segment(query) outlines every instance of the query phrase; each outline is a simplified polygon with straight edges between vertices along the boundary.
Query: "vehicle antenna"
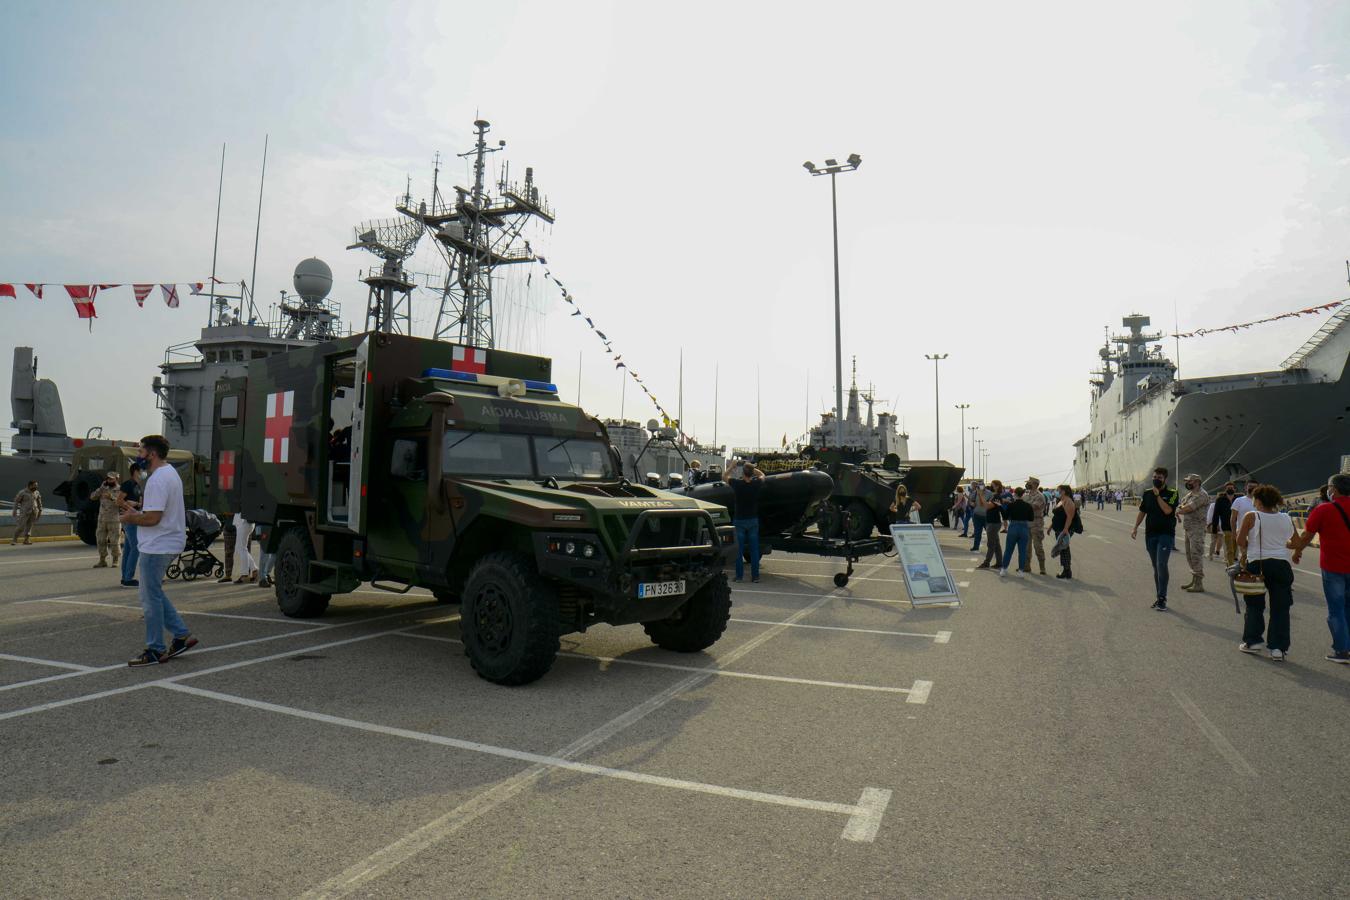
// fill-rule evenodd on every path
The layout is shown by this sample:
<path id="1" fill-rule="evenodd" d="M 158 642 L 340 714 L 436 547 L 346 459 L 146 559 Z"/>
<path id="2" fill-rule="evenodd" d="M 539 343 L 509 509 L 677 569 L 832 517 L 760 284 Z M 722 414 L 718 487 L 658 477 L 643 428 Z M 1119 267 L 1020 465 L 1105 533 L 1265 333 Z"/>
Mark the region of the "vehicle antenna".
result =
<path id="1" fill-rule="evenodd" d="M 257 318 L 258 314 L 254 302 L 254 296 L 256 280 L 256 268 L 259 245 L 261 215 L 266 163 L 268 149 L 269 135 L 265 135 L 264 151 L 261 169 L 257 218 L 255 226 L 255 243 L 252 270 L 247 297 L 251 318 Z"/>

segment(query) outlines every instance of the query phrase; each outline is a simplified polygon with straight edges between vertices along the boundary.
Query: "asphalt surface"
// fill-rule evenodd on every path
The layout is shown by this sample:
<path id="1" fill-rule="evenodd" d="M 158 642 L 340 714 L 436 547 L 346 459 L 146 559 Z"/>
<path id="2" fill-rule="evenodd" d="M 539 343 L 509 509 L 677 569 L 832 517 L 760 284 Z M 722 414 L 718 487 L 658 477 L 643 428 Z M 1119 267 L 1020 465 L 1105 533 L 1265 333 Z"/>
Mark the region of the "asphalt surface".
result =
<path id="1" fill-rule="evenodd" d="M 761 584 L 738 586 L 728 634 L 706 654 L 680 655 L 653 648 L 637 625 L 568 636 L 554 670 L 534 685 L 509 690 L 478 680 L 461 653 L 455 607 L 371 590 L 337 599 L 326 617 L 306 624 L 281 617 L 269 592 L 249 586 L 170 582 L 169 591 L 202 645 L 161 667 L 126 669 L 142 638 L 137 598 L 81 544 L 0 547 L 0 893 L 6 897 L 235 896 L 748 896 L 1344 896 L 1350 884 L 1345 753 L 1350 733 L 1350 669 L 1323 661 L 1329 642 L 1314 552 L 1296 576 L 1292 657 L 1283 664 L 1237 652 L 1241 623 L 1213 561 L 1206 594 L 1184 594 L 1185 558 L 1173 556 L 1172 612 L 1151 612 L 1151 575 L 1142 545 L 1128 539 L 1129 512 L 1087 510 L 1088 533 L 1075 540 L 1075 581 L 976 572 L 968 541 L 939 531 L 964 599 L 962 607 L 911 608 L 894 559 L 865 560 L 847 589 L 832 588 L 832 561 L 771 555 Z"/>

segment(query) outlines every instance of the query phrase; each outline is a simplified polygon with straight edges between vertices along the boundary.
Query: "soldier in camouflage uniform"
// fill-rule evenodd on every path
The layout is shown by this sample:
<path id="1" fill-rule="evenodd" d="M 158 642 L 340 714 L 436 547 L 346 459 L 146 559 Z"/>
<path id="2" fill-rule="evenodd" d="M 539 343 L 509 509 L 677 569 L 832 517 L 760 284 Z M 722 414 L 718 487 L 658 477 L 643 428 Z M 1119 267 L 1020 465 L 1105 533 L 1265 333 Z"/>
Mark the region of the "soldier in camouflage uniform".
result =
<path id="1" fill-rule="evenodd" d="M 1032 507 L 1034 516 L 1030 524 L 1030 546 L 1038 562 L 1040 574 L 1047 574 L 1045 566 L 1044 533 L 1044 518 L 1047 513 L 1048 504 L 1041 490 L 1039 478 L 1033 476 L 1028 477 L 1024 498 Z M 1023 571 L 1030 572 L 1030 554 L 1028 554 L 1027 566 Z"/>
<path id="2" fill-rule="evenodd" d="M 119 544 L 121 526 L 119 519 L 121 512 L 119 505 L 120 486 L 116 472 L 109 471 L 99 488 L 90 493 L 90 500 L 99 502 L 99 507 L 96 530 L 96 538 L 99 555 L 99 560 L 93 567 L 108 567 L 107 555 L 111 552 L 113 566 L 118 566 L 120 557 Z"/>
<path id="3" fill-rule="evenodd" d="M 25 545 L 31 545 L 30 533 L 33 525 L 36 524 L 41 515 L 43 507 L 41 494 L 38 489 L 38 482 L 32 481 L 21 491 L 15 496 L 14 505 L 15 529 L 12 536 L 11 544 L 17 544 L 21 537 Z"/>
<path id="4" fill-rule="evenodd" d="M 1200 476 L 1193 473 L 1186 477 L 1184 484 L 1188 491 L 1182 498 L 1177 510 L 1184 529 L 1186 558 L 1193 574 L 1192 581 L 1181 589 L 1189 592 L 1203 592 L 1203 586 L 1206 514 L 1211 501 L 1210 495 L 1203 489 Z"/>

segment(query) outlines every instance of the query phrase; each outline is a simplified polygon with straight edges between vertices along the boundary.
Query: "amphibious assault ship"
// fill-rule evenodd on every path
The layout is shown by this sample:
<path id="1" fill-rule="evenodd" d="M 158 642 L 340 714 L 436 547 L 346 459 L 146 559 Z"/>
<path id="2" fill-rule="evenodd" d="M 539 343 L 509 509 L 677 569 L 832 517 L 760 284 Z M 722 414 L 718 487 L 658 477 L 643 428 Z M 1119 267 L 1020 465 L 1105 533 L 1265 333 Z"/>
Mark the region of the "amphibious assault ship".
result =
<path id="1" fill-rule="evenodd" d="M 1350 449 L 1350 380 L 1346 362 L 1350 352 L 1350 307 L 1347 303 L 1275 371 L 1197 378 L 1177 379 L 1175 364 L 1162 353 L 1160 333 L 1146 333 L 1151 318 L 1136 313 L 1121 320 L 1128 333 L 1112 336 L 1099 352 L 1103 367 L 1093 374 L 1090 416 L 1091 432 L 1075 442 L 1074 482 L 1076 486 L 1143 489 L 1156 466 L 1167 466 L 1173 478 L 1192 472 L 1200 474 L 1207 489 L 1249 477 L 1275 485 L 1288 496 L 1315 490 L 1330 474 L 1346 470 Z"/>

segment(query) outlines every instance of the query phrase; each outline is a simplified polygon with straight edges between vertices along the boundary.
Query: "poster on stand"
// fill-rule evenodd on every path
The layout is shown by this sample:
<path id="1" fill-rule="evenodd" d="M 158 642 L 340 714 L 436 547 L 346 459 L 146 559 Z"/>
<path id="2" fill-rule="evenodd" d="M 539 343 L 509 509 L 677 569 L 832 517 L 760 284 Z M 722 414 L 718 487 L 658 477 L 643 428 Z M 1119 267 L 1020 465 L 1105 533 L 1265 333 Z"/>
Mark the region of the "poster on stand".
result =
<path id="1" fill-rule="evenodd" d="M 897 523 L 890 526 L 891 532 L 907 590 L 914 606 L 945 604 L 961 605 L 956 583 L 950 573 L 932 524 L 915 524 Z"/>

